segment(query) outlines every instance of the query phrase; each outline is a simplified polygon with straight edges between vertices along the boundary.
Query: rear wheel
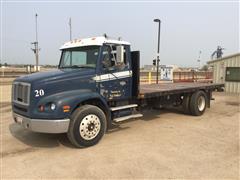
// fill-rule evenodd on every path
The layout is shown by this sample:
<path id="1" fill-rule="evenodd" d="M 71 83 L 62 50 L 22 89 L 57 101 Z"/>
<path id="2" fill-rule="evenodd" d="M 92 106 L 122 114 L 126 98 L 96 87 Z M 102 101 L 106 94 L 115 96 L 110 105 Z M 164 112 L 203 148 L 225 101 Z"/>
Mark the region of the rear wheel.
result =
<path id="1" fill-rule="evenodd" d="M 190 109 L 190 97 L 191 96 L 187 95 L 185 96 L 184 96 L 182 104 L 182 107 L 185 114 L 191 114 Z"/>
<path id="2" fill-rule="evenodd" d="M 191 114 L 195 116 L 199 116 L 203 114 L 206 108 L 207 102 L 207 97 L 205 92 L 201 91 L 198 91 L 194 93 L 191 97 L 190 104 L 190 108 Z"/>
<path id="3" fill-rule="evenodd" d="M 103 111 L 99 108 L 95 106 L 91 105 L 85 105 L 75 110 L 71 117 L 71 119 L 69 129 L 67 134 L 70 141 L 74 146 L 79 147 L 86 147 L 94 145 L 98 143 L 103 136 L 106 130 L 106 117 Z"/>

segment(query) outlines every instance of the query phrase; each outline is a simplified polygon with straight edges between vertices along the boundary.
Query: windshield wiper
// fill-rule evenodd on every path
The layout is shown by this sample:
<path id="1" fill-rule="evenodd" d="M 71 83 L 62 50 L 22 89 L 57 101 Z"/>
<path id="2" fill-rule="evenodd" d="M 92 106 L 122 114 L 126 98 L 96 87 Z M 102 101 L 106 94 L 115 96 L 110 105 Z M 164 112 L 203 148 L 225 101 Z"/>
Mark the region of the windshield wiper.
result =
<path id="1" fill-rule="evenodd" d="M 95 67 L 83 65 L 74 65 L 72 66 L 60 66 L 60 69 L 69 68 L 95 68 Z"/>
<path id="2" fill-rule="evenodd" d="M 70 68 L 93 68 L 95 67 L 84 65 L 74 65 L 72 66 L 68 67 Z"/>

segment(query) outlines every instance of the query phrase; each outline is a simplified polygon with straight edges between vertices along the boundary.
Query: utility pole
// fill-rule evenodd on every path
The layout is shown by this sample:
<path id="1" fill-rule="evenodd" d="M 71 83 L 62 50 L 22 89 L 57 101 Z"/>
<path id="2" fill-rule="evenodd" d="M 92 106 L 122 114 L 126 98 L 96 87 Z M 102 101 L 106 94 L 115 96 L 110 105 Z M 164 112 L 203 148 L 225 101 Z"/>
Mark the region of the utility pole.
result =
<path id="1" fill-rule="evenodd" d="M 69 19 L 69 23 L 70 37 L 70 42 L 72 39 L 72 27 L 71 16 Z"/>
<path id="2" fill-rule="evenodd" d="M 201 57 L 201 53 L 202 53 L 200 49 L 199 54 L 197 62 L 199 63 L 199 70 L 201 67 L 201 59 L 200 61 Z"/>
<path id="3" fill-rule="evenodd" d="M 32 49 L 35 55 L 36 63 L 36 70 L 38 73 L 39 69 L 39 50 L 40 50 L 38 46 L 38 38 L 37 23 L 37 19 L 38 15 L 36 13 L 35 18 L 36 32 L 36 40 L 37 41 L 30 43 L 34 45 L 34 49 L 33 47 Z"/>
<path id="4" fill-rule="evenodd" d="M 156 74 L 157 72 L 156 77 L 156 84 L 158 84 L 159 69 L 160 57 L 159 59 L 160 53 L 159 55 L 160 51 L 160 34 L 161 20 L 159 19 L 154 19 L 154 23 L 155 22 L 159 23 L 158 30 L 158 44 L 157 48 L 158 46 L 157 54 L 157 58 L 155 63 L 157 63 L 157 71 Z"/>

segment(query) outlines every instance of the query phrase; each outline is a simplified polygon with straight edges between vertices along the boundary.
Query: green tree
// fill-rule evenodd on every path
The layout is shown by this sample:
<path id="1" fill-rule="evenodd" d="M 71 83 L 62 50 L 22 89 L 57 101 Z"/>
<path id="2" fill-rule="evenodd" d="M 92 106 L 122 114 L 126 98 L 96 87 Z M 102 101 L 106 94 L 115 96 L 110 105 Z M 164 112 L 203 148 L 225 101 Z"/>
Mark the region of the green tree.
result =
<path id="1" fill-rule="evenodd" d="M 202 66 L 201 70 L 204 71 L 208 71 L 208 65 L 203 65 L 205 66 Z"/>

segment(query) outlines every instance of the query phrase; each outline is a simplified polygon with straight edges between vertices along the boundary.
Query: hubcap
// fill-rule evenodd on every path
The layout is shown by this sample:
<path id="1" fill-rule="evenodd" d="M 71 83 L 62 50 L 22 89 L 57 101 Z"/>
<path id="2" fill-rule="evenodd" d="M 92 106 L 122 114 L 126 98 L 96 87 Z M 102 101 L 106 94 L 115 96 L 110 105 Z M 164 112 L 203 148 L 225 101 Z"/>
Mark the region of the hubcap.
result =
<path id="1" fill-rule="evenodd" d="M 198 99 L 198 107 L 199 111 L 203 111 L 205 107 L 206 103 L 205 98 L 202 96 L 201 95 Z"/>
<path id="2" fill-rule="evenodd" d="M 100 131 L 101 126 L 100 121 L 100 120 L 97 115 L 92 114 L 88 114 L 90 115 L 85 116 L 81 122 L 79 127 L 79 131 L 82 138 L 86 140 L 91 140 L 95 138 L 98 134 Z"/>

